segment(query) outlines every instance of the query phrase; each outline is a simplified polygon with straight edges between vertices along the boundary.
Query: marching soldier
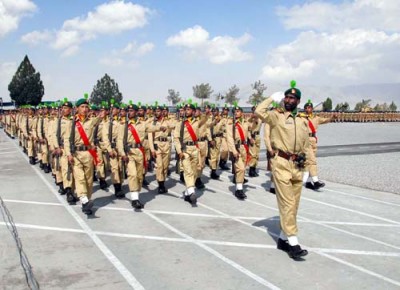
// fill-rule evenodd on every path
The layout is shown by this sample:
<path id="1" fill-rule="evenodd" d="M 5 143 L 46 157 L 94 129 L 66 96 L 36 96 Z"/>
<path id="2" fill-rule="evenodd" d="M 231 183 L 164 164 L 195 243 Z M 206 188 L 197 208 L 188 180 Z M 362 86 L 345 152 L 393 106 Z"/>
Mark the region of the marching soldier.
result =
<path id="1" fill-rule="evenodd" d="M 249 162 L 249 176 L 251 177 L 255 177 L 259 176 L 259 175 L 256 170 L 258 164 L 261 142 L 260 134 L 261 124 L 262 123 L 260 120 L 254 112 L 257 106 L 253 106 L 252 109 L 252 113 L 248 121 L 251 123 L 251 137 L 254 141 L 254 144 L 249 146 L 249 151 L 251 158 Z"/>
<path id="2" fill-rule="evenodd" d="M 308 124 L 309 134 L 310 149 L 307 155 L 306 165 L 306 169 L 303 176 L 303 182 L 306 188 L 317 190 L 325 186 L 325 183 L 319 180 L 318 176 L 317 163 L 317 159 L 316 155 L 317 151 L 317 130 L 319 125 L 324 124 L 330 122 L 334 119 L 336 115 L 334 115 L 330 118 L 324 118 L 313 114 L 313 105 L 310 99 L 304 106 L 305 112 L 300 115 L 305 118 Z"/>
<path id="3" fill-rule="evenodd" d="M 234 176 L 233 180 L 236 184 L 236 188 L 235 195 L 239 200 L 243 200 L 247 197 L 243 190 L 243 185 L 245 182 L 244 176 L 246 167 L 249 163 L 251 157 L 249 150 L 249 144 L 248 140 L 250 140 L 250 144 L 255 145 L 255 140 L 251 136 L 251 125 L 244 117 L 242 108 L 235 104 L 232 110 L 234 117 L 227 125 L 227 142 L 229 150 L 233 157 L 232 160 L 232 165 Z"/>
<path id="4" fill-rule="evenodd" d="M 197 118 L 200 122 L 202 118 L 206 118 L 207 124 L 207 126 L 202 126 L 199 128 L 198 135 L 199 161 L 199 169 L 195 183 L 196 188 L 199 189 L 203 189 L 206 187 L 205 186 L 201 179 L 202 173 L 205 166 L 205 161 L 207 157 L 208 153 L 208 146 L 209 142 L 212 142 L 209 126 L 210 125 L 209 120 L 206 115 L 202 115 L 201 107 L 196 106 L 195 113 L 195 118 Z"/>
<path id="5" fill-rule="evenodd" d="M 210 132 L 212 139 L 214 142 L 214 146 L 210 146 L 209 151 L 210 151 L 209 156 L 210 156 L 209 165 L 211 169 L 211 173 L 210 178 L 213 179 L 219 179 L 220 176 L 216 173 L 217 167 L 218 165 L 221 145 L 224 132 L 223 122 L 221 122 L 221 118 L 218 107 L 212 107 L 212 115 L 211 119 Z"/>
<path id="6" fill-rule="evenodd" d="M 308 124 L 304 118 L 300 117 L 297 111 L 297 107 L 300 102 L 301 94 L 300 90 L 295 87 L 296 83 L 292 80 L 291 87 L 284 94 L 284 109 L 267 110 L 274 100 L 280 102 L 282 98 L 282 93 L 276 93 L 262 102 L 256 109 L 256 113 L 261 119 L 269 124 L 271 128 L 271 144 L 275 154 L 271 161 L 272 171 L 276 188 L 276 194 L 280 216 L 280 220 L 281 232 L 277 244 L 278 249 L 285 251 L 292 258 L 296 260 L 308 254 L 307 250 L 301 248 L 298 241 L 297 235 L 298 231 L 297 224 L 297 213 L 299 205 L 302 187 L 302 179 L 305 155 L 309 150 Z"/>
<path id="7" fill-rule="evenodd" d="M 98 115 L 100 122 L 95 126 L 94 131 L 94 144 L 96 145 L 98 158 L 99 162 L 96 167 L 96 174 L 99 180 L 99 184 L 101 189 L 105 190 L 109 186 L 106 181 L 107 168 L 109 168 L 109 161 L 106 156 L 107 154 L 107 147 L 105 141 L 103 141 L 103 129 L 109 124 L 108 119 L 108 104 L 104 101 L 100 106 L 100 111 Z"/>
<path id="8" fill-rule="evenodd" d="M 98 164 L 97 153 L 93 143 L 94 137 L 94 127 L 100 119 L 96 118 L 88 119 L 89 108 L 89 104 L 86 98 L 78 100 L 76 103 L 77 113 L 73 118 L 71 125 L 67 127 L 67 129 L 64 140 L 64 149 L 73 173 L 77 195 L 82 204 L 82 212 L 88 215 L 92 214 L 93 203 L 91 199 L 93 191 L 93 180 L 94 164 Z"/>
<path id="9" fill-rule="evenodd" d="M 136 114 L 139 109 L 139 107 L 133 104 L 128 104 L 128 119 L 124 126 L 120 126 L 118 135 L 117 146 L 118 151 L 121 156 L 122 160 L 127 166 L 128 183 L 129 187 L 132 207 L 136 209 L 142 209 L 144 206 L 138 197 L 142 187 L 144 175 L 144 169 L 147 165 L 146 163 L 145 150 L 142 142 L 144 140 L 148 133 L 156 132 L 160 129 L 159 127 L 149 126 L 147 122 L 142 118 L 136 118 Z M 162 129 L 166 131 L 166 128 Z"/>
<path id="10" fill-rule="evenodd" d="M 153 109 L 155 115 L 153 121 L 153 126 L 169 128 L 165 131 L 160 131 L 153 133 L 148 134 L 149 143 L 152 156 L 156 163 L 156 179 L 158 183 L 158 193 L 160 194 L 167 193 L 168 191 L 165 186 L 165 180 L 168 175 L 168 171 L 170 159 L 171 151 L 171 147 L 170 130 L 175 128 L 175 126 L 168 118 L 163 111 L 163 107 L 157 104 L 156 104 Z"/>
<path id="11" fill-rule="evenodd" d="M 27 113 L 25 117 L 23 119 L 23 130 L 24 138 L 26 142 L 25 149 L 27 152 L 29 159 L 29 163 L 32 165 L 36 164 L 35 163 L 35 156 L 34 139 L 33 132 L 35 127 L 34 124 L 34 119 L 35 121 L 34 114 L 34 110 L 32 107 L 28 108 L 27 109 Z"/>
<path id="12" fill-rule="evenodd" d="M 229 119 L 230 121 L 229 114 L 229 109 L 225 104 L 225 107 L 223 108 L 221 120 L 223 128 L 223 134 L 224 134 L 221 140 L 221 145 L 220 158 L 219 165 L 222 170 L 227 170 L 231 169 L 227 165 L 227 163 L 229 155 L 229 151 L 228 147 L 227 142 L 226 130 Z"/>
<path id="13" fill-rule="evenodd" d="M 174 145 L 180 160 L 180 165 L 183 169 L 184 181 L 186 186 L 186 190 L 184 194 L 184 200 L 194 205 L 197 203 L 197 197 L 195 191 L 195 183 L 200 166 L 199 161 L 199 151 L 198 144 L 199 128 L 205 124 L 206 120 L 205 118 L 201 120 L 194 117 L 195 106 L 191 103 L 185 104 L 185 118 L 176 125 L 174 133 Z"/>
<path id="14" fill-rule="evenodd" d="M 120 160 L 117 148 L 117 144 L 119 129 L 119 121 L 118 119 L 120 110 L 119 105 L 112 100 L 110 107 L 110 116 L 108 120 L 102 127 L 102 139 L 105 148 L 108 153 L 111 170 L 111 180 L 113 184 L 115 192 L 115 197 L 122 198 L 126 195 L 122 191 L 122 174 Z"/>

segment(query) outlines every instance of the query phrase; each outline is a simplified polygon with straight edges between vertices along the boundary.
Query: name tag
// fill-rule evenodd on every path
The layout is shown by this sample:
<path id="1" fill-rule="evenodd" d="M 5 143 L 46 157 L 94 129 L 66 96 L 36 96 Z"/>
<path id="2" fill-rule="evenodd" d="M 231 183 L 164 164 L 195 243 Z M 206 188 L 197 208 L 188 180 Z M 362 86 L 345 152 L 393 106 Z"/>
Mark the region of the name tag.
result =
<path id="1" fill-rule="evenodd" d="M 294 125 L 293 120 L 289 119 L 287 119 L 285 123 L 287 125 L 293 125 L 293 123 Z"/>

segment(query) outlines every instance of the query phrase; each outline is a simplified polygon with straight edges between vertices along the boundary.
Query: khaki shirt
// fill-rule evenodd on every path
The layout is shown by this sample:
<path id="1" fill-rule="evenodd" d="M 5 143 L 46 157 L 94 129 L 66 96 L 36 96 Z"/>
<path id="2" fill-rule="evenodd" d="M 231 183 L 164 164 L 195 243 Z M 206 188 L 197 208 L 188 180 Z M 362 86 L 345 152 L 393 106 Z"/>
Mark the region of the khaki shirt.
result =
<path id="1" fill-rule="evenodd" d="M 169 128 L 164 132 L 160 131 L 153 133 L 149 133 L 148 136 L 150 149 L 153 153 L 155 151 L 154 144 L 159 144 L 159 138 L 168 138 L 170 135 L 171 129 L 172 131 L 175 127 L 175 121 L 170 119 L 163 117 L 154 122 L 153 120 L 153 125 L 160 127 L 164 127 Z M 167 143 L 170 145 L 170 138 Z"/>
<path id="2" fill-rule="evenodd" d="M 182 121 L 176 125 L 174 132 L 174 144 L 177 154 L 183 153 L 182 152 L 182 147 L 181 141 L 183 142 L 182 143 L 189 142 L 193 142 L 193 140 L 186 127 L 183 123 L 183 121 Z M 206 124 L 206 118 L 199 119 L 192 117 L 193 118 L 188 118 L 187 120 L 191 125 L 195 134 L 197 139 L 199 138 L 199 132 L 200 128 Z M 181 140 L 180 135 L 181 127 L 184 126 L 183 133 L 183 140 Z"/>
<path id="3" fill-rule="evenodd" d="M 251 138 L 251 134 L 250 134 L 252 127 L 251 129 L 252 124 L 248 122 L 245 118 L 241 118 L 241 120 L 237 120 L 236 123 L 242 130 L 244 136 L 244 140 L 242 140 L 240 134 L 239 135 L 239 130 L 236 125 L 234 127 L 233 123 L 233 119 L 227 123 L 227 129 L 226 127 L 228 150 L 231 152 L 235 154 L 241 153 L 237 151 L 236 144 L 240 143 L 240 147 L 242 142 L 243 141 L 247 142 Z M 235 136 L 232 136 L 234 132 Z"/>
<path id="4" fill-rule="evenodd" d="M 88 138 L 89 142 L 89 146 L 94 146 L 93 142 L 94 138 L 94 128 L 100 120 L 100 119 L 96 117 L 94 118 L 86 118 L 82 121 L 81 122 L 83 128 Z M 71 155 L 71 147 L 70 140 L 72 125 L 70 120 L 70 126 L 66 126 L 66 130 L 64 138 L 64 149 L 67 156 Z M 81 146 L 85 145 L 78 130 L 76 126 L 74 126 L 75 134 L 74 145 L 77 146 Z M 77 121 L 80 119 L 77 117 L 75 117 L 75 121 Z"/>
<path id="5" fill-rule="evenodd" d="M 310 146 L 308 133 L 309 131 L 307 120 L 301 117 L 297 114 L 293 116 L 290 112 L 282 110 L 268 110 L 268 107 L 272 104 L 273 100 L 272 98 L 267 98 L 257 107 L 255 112 L 262 120 L 270 125 L 271 146 L 275 150 L 277 149 L 287 153 L 297 154 L 302 153 L 307 153 Z"/>
<path id="6" fill-rule="evenodd" d="M 110 120 L 108 119 L 105 121 L 99 122 L 103 124 L 102 125 L 101 131 L 102 133 L 101 137 L 102 143 L 104 147 L 103 148 L 109 152 L 112 152 L 113 148 L 112 147 L 112 142 L 115 148 L 114 148 L 116 151 L 116 144 L 118 137 L 120 125 L 119 121 L 117 117 L 118 116 L 114 116 L 112 123 L 112 131 L 111 142 L 110 139 L 109 133 L 110 125 Z"/>

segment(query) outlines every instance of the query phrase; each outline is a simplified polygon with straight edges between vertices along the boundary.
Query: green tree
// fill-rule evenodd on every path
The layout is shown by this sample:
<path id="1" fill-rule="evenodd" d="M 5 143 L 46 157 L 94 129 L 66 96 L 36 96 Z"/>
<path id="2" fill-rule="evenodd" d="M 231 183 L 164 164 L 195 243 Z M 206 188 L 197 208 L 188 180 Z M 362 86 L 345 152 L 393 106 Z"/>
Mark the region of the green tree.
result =
<path id="1" fill-rule="evenodd" d="M 175 91 L 176 90 L 170 89 L 169 88 L 168 93 L 167 100 L 173 104 L 171 105 L 175 105 L 182 101 L 183 100 L 179 97 L 180 95 L 180 93 Z"/>
<path id="2" fill-rule="evenodd" d="M 204 99 L 208 99 L 211 95 L 214 92 L 208 82 L 207 84 L 202 83 L 202 84 L 194 86 L 193 89 L 193 93 L 194 97 L 201 99 L 201 107 L 203 107 Z"/>
<path id="3" fill-rule="evenodd" d="M 362 101 L 357 103 L 356 104 L 354 110 L 357 111 L 363 111 L 371 107 L 370 106 L 371 99 L 362 99 Z"/>
<path id="4" fill-rule="evenodd" d="M 397 111 L 397 107 L 395 103 L 392 101 L 392 102 L 389 106 L 389 110 L 395 112 L 393 111 Z"/>
<path id="5" fill-rule="evenodd" d="M 262 101 L 267 98 L 263 96 L 264 91 L 267 89 L 267 86 L 263 84 L 262 84 L 260 80 L 259 80 L 252 84 L 251 86 L 254 91 L 252 95 L 249 98 L 248 103 L 255 105 L 256 105 L 262 102 Z"/>
<path id="6" fill-rule="evenodd" d="M 335 110 L 335 111 L 346 112 L 350 109 L 350 107 L 348 103 L 349 102 L 344 102 L 346 103 L 340 103 L 336 105 Z"/>
<path id="7" fill-rule="evenodd" d="M 324 112 L 329 111 L 331 111 L 333 106 L 332 104 L 332 100 L 328 97 L 323 103 L 323 110 Z"/>
<path id="8" fill-rule="evenodd" d="M 227 103 L 231 105 L 233 105 L 234 102 L 239 100 L 239 97 L 238 99 L 237 95 L 240 89 L 235 85 L 231 86 L 226 94 L 223 98 L 225 99 L 225 103 Z"/>
<path id="9" fill-rule="evenodd" d="M 111 101 L 111 99 L 114 99 L 116 103 L 120 103 L 122 101 L 123 97 L 119 90 L 118 83 L 117 83 L 107 74 L 105 74 L 101 79 L 97 81 L 97 83 L 94 87 L 92 92 L 90 96 L 90 102 L 95 104 L 97 105 L 101 104 L 102 101 L 106 101 L 109 105 Z"/>
<path id="10" fill-rule="evenodd" d="M 40 78 L 40 73 L 36 72 L 27 55 L 26 55 L 17 70 L 8 86 L 8 91 L 9 89 L 11 99 L 14 100 L 16 105 L 18 106 L 27 104 L 35 106 L 40 103 L 44 94 L 44 87 L 42 82 Z"/>

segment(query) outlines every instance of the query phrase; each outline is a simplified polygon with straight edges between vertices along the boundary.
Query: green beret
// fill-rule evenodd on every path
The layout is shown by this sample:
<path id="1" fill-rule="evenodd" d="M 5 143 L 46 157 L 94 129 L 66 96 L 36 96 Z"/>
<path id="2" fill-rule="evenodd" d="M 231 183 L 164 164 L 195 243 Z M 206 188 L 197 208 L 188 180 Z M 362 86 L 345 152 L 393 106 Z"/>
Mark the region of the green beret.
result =
<path id="1" fill-rule="evenodd" d="M 165 110 L 169 111 L 169 109 L 167 105 L 165 103 L 162 107 L 163 110 Z"/>
<path id="2" fill-rule="evenodd" d="M 309 107 L 313 108 L 313 104 L 310 99 L 309 99 L 305 105 L 304 104 L 304 108 L 305 110 L 308 106 Z"/>
<path id="3" fill-rule="evenodd" d="M 196 109 L 196 108 L 195 104 L 189 103 L 188 103 L 184 106 L 185 110 L 186 108 L 190 108 L 194 110 Z"/>
<path id="4" fill-rule="evenodd" d="M 95 104 L 91 104 L 90 107 L 90 109 L 94 111 L 99 109 Z"/>
<path id="5" fill-rule="evenodd" d="M 233 114 L 236 110 L 239 110 L 243 112 L 243 108 L 239 106 L 234 106 L 233 108 L 232 106 L 232 110 Z"/>
<path id="6" fill-rule="evenodd" d="M 139 109 L 137 105 L 135 104 L 130 103 L 130 104 L 127 105 L 128 110 L 129 109 L 132 109 L 136 111 Z"/>
<path id="7" fill-rule="evenodd" d="M 69 101 L 65 101 L 67 102 L 63 102 L 61 106 L 65 106 L 71 108 L 73 107 L 73 104 Z"/>
<path id="8" fill-rule="evenodd" d="M 116 103 L 111 103 L 110 108 L 115 108 L 120 109 L 120 104 Z"/>
<path id="9" fill-rule="evenodd" d="M 297 99 L 301 99 L 301 91 L 295 87 L 296 85 L 296 81 L 292 80 L 290 84 L 291 86 L 291 88 L 285 91 L 284 95 L 287 96 L 287 95 L 291 95 L 297 98 Z"/>
<path id="10" fill-rule="evenodd" d="M 78 100 L 75 105 L 77 106 L 75 107 L 79 107 L 80 105 L 85 104 L 89 105 L 88 100 L 84 98 L 82 98 Z"/>

